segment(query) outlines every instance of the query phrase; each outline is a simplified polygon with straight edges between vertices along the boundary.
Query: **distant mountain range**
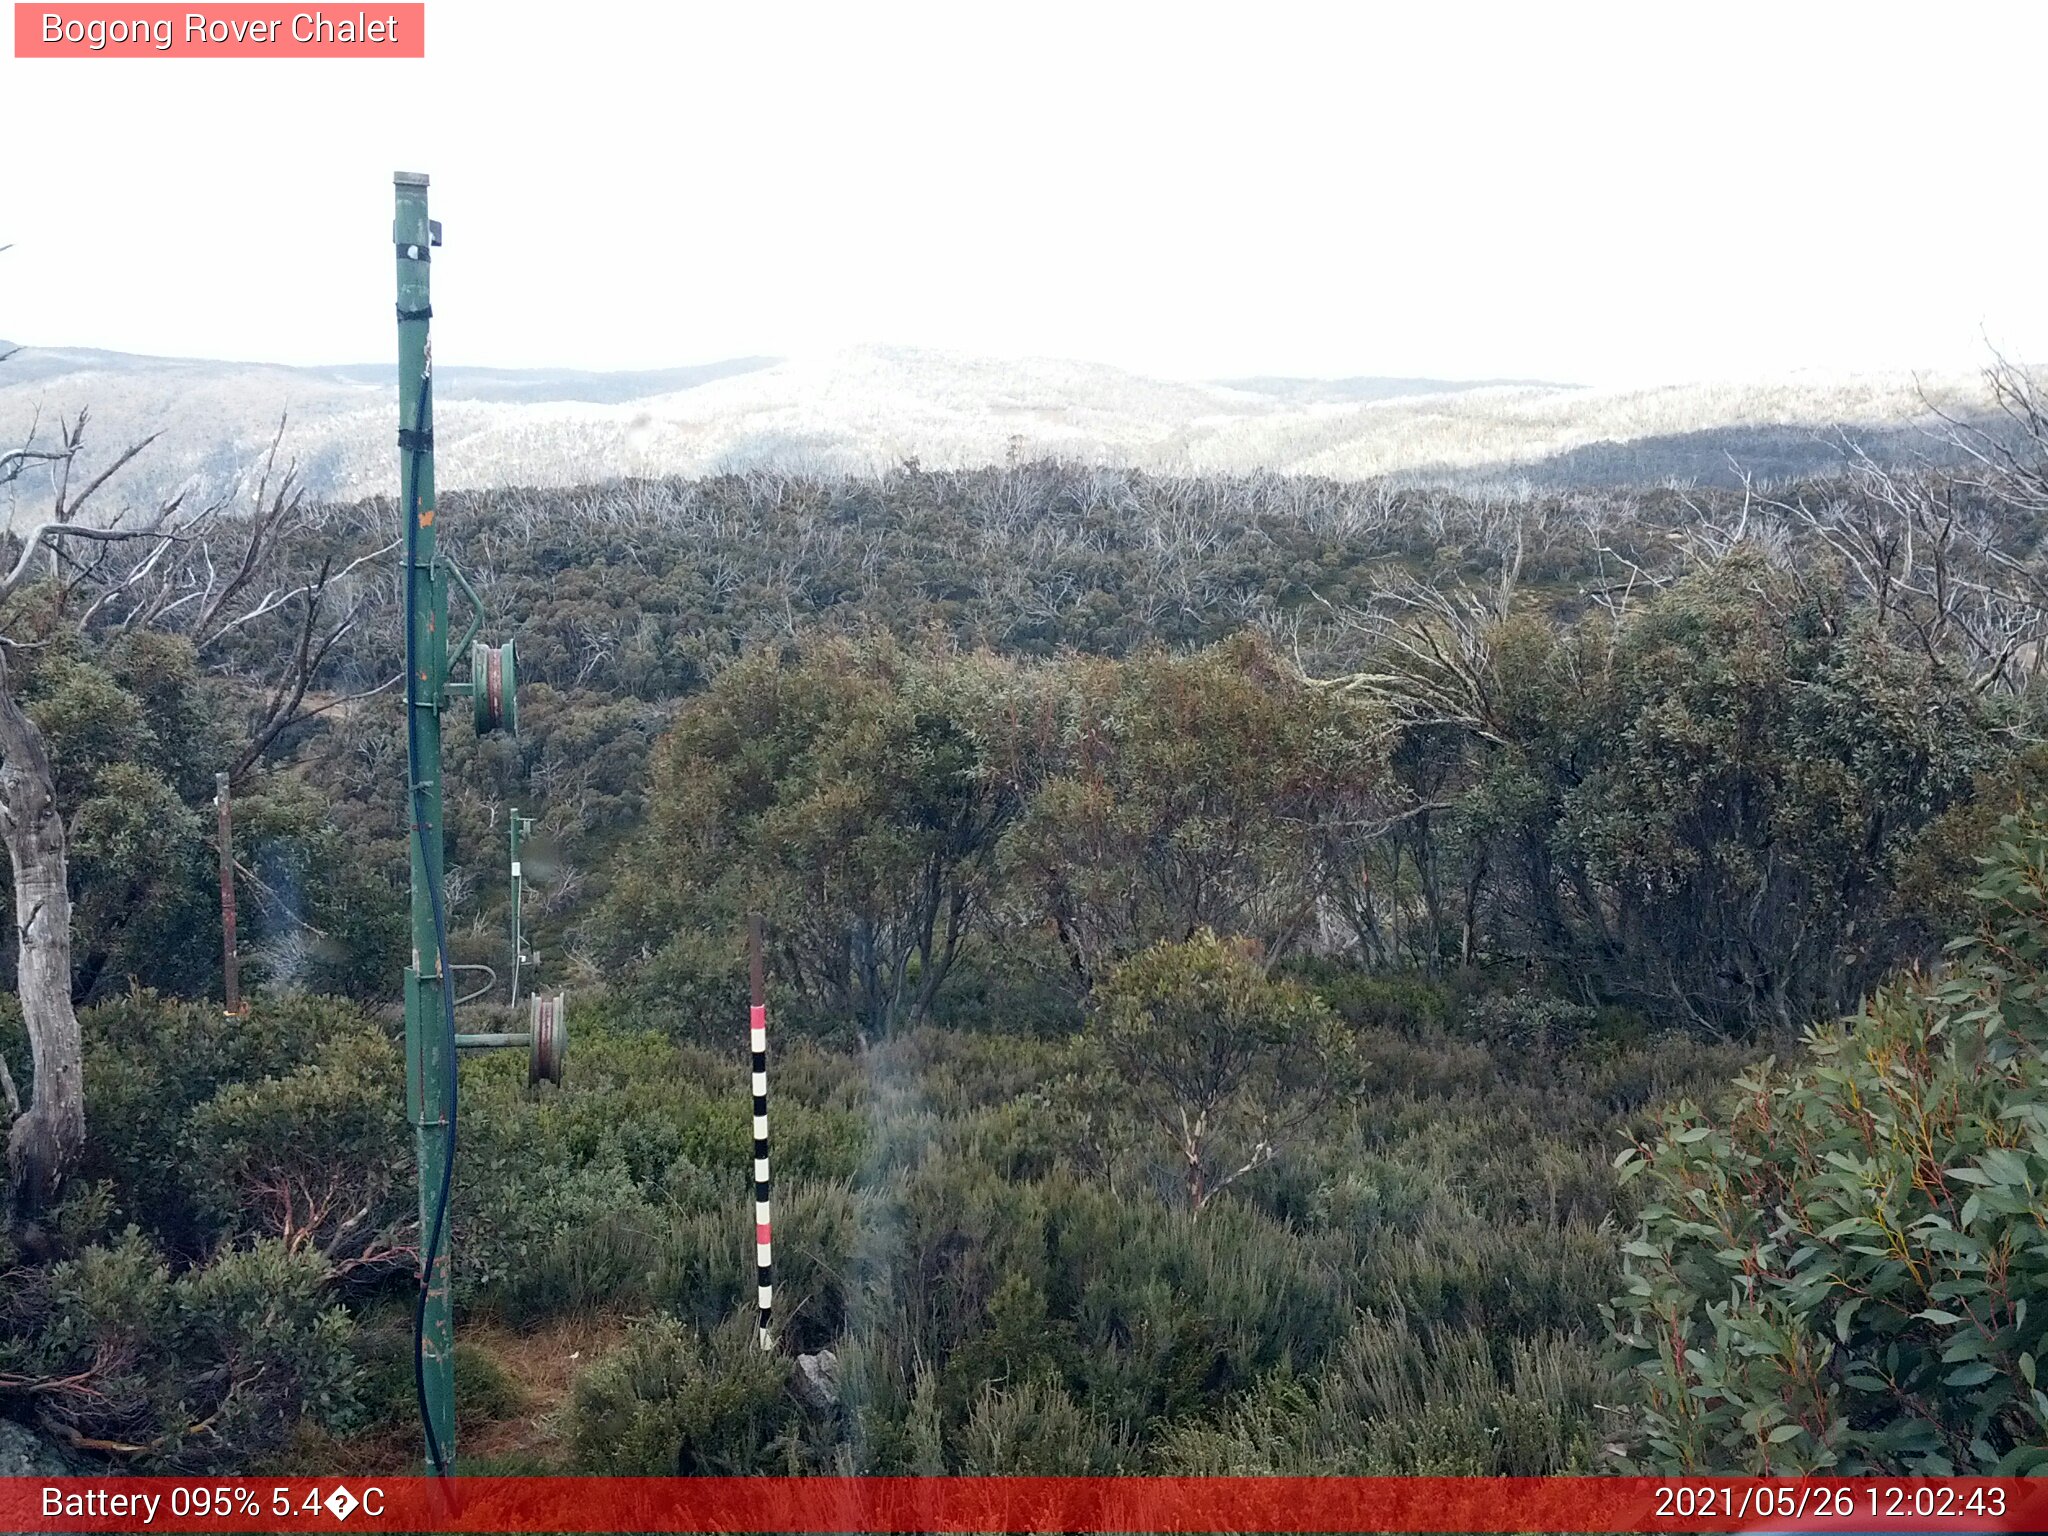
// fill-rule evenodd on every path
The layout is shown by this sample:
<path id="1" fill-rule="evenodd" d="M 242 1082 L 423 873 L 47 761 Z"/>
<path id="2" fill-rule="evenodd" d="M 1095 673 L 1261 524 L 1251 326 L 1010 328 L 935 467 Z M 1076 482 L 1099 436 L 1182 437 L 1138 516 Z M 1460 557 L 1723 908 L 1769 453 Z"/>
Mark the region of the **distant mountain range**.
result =
<path id="1" fill-rule="evenodd" d="M 1211 382 L 1169 381 L 1081 361 L 996 359 L 906 348 L 870 347 L 788 359 L 753 357 L 653 372 L 592 372 L 444 367 L 436 378 L 437 479 L 444 489 L 509 484 L 564 486 L 625 476 L 690 475 L 765 467 L 833 473 L 880 471 L 912 458 L 932 468 L 1047 457 L 1197 473 L 1283 472 L 1500 486 L 1729 481 L 1744 467 L 1766 477 L 1817 472 L 1839 464 L 1844 431 L 1888 459 L 1929 447 L 1930 400 L 1951 413 L 1976 414 L 1986 403 L 1974 376 L 1832 375 L 1618 390 L 1518 380 L 1244 378 Z M 392 364 L 304 367 L 149 357 L 83 349 L 23 348 L 0 368 L 0 443 L 18 443 L 38 414 L 45 425 L 89 407 L 94 463 L 151 431 L 161 436 L 125 475 L 131 499 L 164 494 L 192 481 L 215 492 L 247 476 L 286 417 L 285 451 L 317 494 L 349 499 L 388 491 L 394 480 L 396 409 Z M 34 486 L 17 487 L 17 511 Z"/>

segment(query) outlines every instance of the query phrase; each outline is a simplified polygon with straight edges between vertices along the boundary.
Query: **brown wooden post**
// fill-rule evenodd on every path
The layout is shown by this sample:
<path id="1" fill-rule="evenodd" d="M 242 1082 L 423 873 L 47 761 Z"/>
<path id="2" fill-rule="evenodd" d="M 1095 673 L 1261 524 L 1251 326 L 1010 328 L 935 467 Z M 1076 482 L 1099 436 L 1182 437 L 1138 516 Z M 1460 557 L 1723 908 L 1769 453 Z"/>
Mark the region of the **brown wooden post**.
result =
<path id="1" fill-rule="evenodd" d="M 231 822 L 229 774 L 222 772 L 216 774 L 220 887 L 223 930 L 223 951 L 225 1014 L 236 1017 L 244 1011 L 239 991 L 236 907 Z"/>

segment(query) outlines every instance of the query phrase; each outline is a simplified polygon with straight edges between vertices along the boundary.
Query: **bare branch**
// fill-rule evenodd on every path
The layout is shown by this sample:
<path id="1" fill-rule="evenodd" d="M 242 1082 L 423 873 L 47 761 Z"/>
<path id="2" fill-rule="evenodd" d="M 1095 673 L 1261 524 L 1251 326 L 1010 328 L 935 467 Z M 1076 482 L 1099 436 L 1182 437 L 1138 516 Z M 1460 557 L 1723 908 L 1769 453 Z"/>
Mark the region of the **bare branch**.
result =
<path id="1" fill-rule="evenodd" d="M 268 552 L 295 521 L 305 501 L 304 489 L 298 484 L 295 464 L 286 467 L 272 494 L 270 487 L 287 418 L 281 415 L 255 492 L 255 511 L 250 521 L 248 538 L 242 556 L 230 578 L 204 606 L 193 624 L 194 643 L 202 647 L 218 637 L 220 616 L 248 586 Z"/>
<path id="2" fill-rule="evenodd" d="M 77 538 L 102 542 L 118 542 L 169 536 L 159 534 L 155 528 L 111 529 L 84 527 L 56 521 L 47 521 L 38 525 L 28 537 L 13 568 L 0 584 L 0 601 L 11 596 L 24 581 L 35 552 L 49 542 L 53 547 L 56 541 L 66 538 Z"/>
<path id="3" fill-rule="evenodd" d="M 54 520 L 59 523 L 67 523 L 76 516 L 88 500 L 116 474 L 156 440 L 160 434 L 152 433 L 121 452 L 109 466 L 93 479 L 69 505 L 65 505 L 64 490 L 61 486 L 53 511 Z M 86 414 L 81 411 L 68 442 L 71 452 L 64 460 L 67 473 L 71 466 L 75 453 L 82 445 Z"/>

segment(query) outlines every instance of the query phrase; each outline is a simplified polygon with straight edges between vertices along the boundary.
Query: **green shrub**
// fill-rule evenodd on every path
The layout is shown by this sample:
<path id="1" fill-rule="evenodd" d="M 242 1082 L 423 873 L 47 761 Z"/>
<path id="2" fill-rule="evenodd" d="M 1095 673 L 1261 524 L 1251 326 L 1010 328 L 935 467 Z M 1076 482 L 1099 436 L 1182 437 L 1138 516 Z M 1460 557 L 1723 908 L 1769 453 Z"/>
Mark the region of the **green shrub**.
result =
<path id="1" fill-rule="evenodd" d="M 462 1423 L 480 1425 L 513 1417 L 528 1407 L 528 1394 L 496 1355 L 488 1350 L 457 1338 L 454 1365 L 456 1400 Z"/>
<path id="2" fill-rule="evenodd" d="M 1002 1281 L 988 1304 L 986 1325 L 963 1341 L 946 1360 L 939 1387 L 941 1409 L 952 1419 L 964 1418 L 998 1382 L 1020 1387 L 1069 1379 L 1076 1367 L 1072 1322 L 1048 1318 L 1045 1296 L 1035 1281 L 1023 1275 L 1013 1274 Z"/>
<path id="3" fill-rule="evenodd" d="M 312 1164 L 346 1151 L 352 1166 L 369 1177 L 408 1179 L 405 1139 L 361 1142 L 367 1116 L 388 1128 L 394 1120 L 372 1102 L 380 1091 L 396 1099 L 397 1048 L 385 1031 L 354 1005 L 330 999 L 259 999 L 245 1017 L 225 1018 L 217 1004 L 176 1002 L 139 990 L 81 1014 L 89 1137 L 80 1177 L 112 1184 L 120 1217 L 140 1225 L 174 1254 L 195 1258 L 242 1231 L 237 1197 L 227 1191 L 262 1173 L 269 1155 L 289 1156 L 311 1136 L 321 1144 Z M 194 1137 L 194 1116 L 211 1117 L 236 1147 L 217 1147 L 212 1132 Z M 305 1128 L 291 1124 L 294 1105 L 310 1110 L 322 1106 Z M 306 1069 L 293 1088 L 263 1086 Z M 227 1103 L 211 1111 L 202 1108 L 223 1093 Z"/>
<path id="4" fill-rule="evenodd" d="M 363 1425 L 380 1430 L 400 1429 L 418 1434 L 417 1391 L 414 1368 L 411 1306 L 382 1308 L 358 1327 L 354 1350 L 362 1365 L 359 1395 Z M 515 1416 L 532 1406 L 527 1392 L 492 1351 L 462 1337 L 458 1329 L 454 1359 L 458 1431 L 468 1430 Z"/>
<path id="5" fill-rule="evenodd" d="M 625 1475 L 742 1475 L 801 1471 L 801 1409 L 788 1385 L 789 1360 L 757 1349 L 750 1315 L 736 1315 L 707 1337 L 671 1317 L 659 1316 L 636 1325 L 620 1348 L 585 1372 L 576 1385 L 569 1415 L 576 1465 L 581 1471 Z"/>
<path id="6" fill-rule="evenodd" d="M 1977 893 L 1985 924 L 1945 976 L 1913 976 L 1880 991 L 1855 1019 L 1819 1028 L 1807 1038 L 1808 1060 L 1788 1072 L 1767 1065 L 1741 1078 L 1726 1114 L 1714 1120 L 1685 1105 L 1669 1113 L 1657 1138 L 1623 1152 L 1623 1174 L 1648 1185 L 1639 1228 L 1627 1246 L 1627 1292 L 1614 1304 L 1617 1334 L 1644 1388 L 1638 1458 L 1661 1469 L 2011 1475 L 2048 1469 L 2048 1399 L 2035 1384 L 2045 1318 L 2027 1316 L 2048 1271 L 2048 826 L 2011 819 Z"/>
<path id="7" fill-rule="evenodd" d="M 1600 1019 L 1596 1010 L 1537 993 L 1493 994 L 1479 999 L 1470 1010 L 1468 1028 L 1491 1047 L 1506 1053 L 1534 1055 L 1545 1063 L 1585 1042 Z"/>
<path id="8" fill-rule="evenodd" d="M 1362 1317 L 1321 1372 L 1306 1378 L 1276 1371 L 1214 1419 L 1183 1421 L 1167 1435 L 1162 1453 L 1166 1467 L 1184 1475 L 1555 1475 L 1592 1470 L 1597 1463 L 1598 1394 L 1608 1381 L 1605 1368 L 1591 1340 L 1547 1333 L 1504 1342 L 1482 1330 L 1415 1323 L 1398 1312 L 1389 1318 Z"/>
<path id="9" fill-rule="evenodd" d="M 0 1300 L 0 1373 L 46 1384 L 35 1393 L 44 1416 L 78 1437 L 126 1446 L 146 1466 L 233 1465 L 283 1443 L 302 1416 L 331 1428 L 344 1428 L 360 1420 L 360 1367 L 352 1351 L 353 1323 L 327 1292 L 328 1269 L 321 1257 L 270 1240 L 222 1252 L 206 1265 L 176 1274 L 142 1233 L 132 1227 L 113 1244 L 86 1248 L 73 1259 L 19 1273 L 17 1282 Z"/>
<path id="10" fill-rule="evenodd" d="M 574 1022 L 574 1065 L 562 1089 L 531 1092 L 515 1052 L 469 1061 L 463 1067 L 464 1152 L 455 1205 L 457 1298 L 517 1320 L 571 1311 L 668 1305 L 706 1327 L 732 1309 L 751 1270 L 751 1143 L 744 1057 L 678 1044 L 660 1033 L 611 1025 L 586 1028 Z M 865 1111 L 843 1107 L 852 1097 L 844 1067 L 831 1074 L 802 1052 L 793 1052 L 796 1071 L 777 1074 L 773 1104 L 776 1173 L 784 1210 L 802 1216 L 802 1190 L 843 1185 L 862 1164 L 869 1133 Z M 807 1087 L 840 1101 L 821 1106 L 808 1101 Z"/>
<path id="11" fill-rule="evenodd" d="M 1127 1113 L 1159 1134 L 1185 1181 L 1189 1206 L 1198 1213 L 1218 1192 L 1279 1157 L 1288 1143 L 1303 1135 L 1331 1097 L 1352 1087 L 1358 1075 L 1354 1041 L 1318 998 L 1295 982 L 1273 982 L 1247 948 L 1204 929 L 1182 944 L 1158 943 L 1123 962 L 1093 996 L 1091 1030 L 1104 1062 L 1105 1109 Z"/>
<path id="12" fill-rule="evenodd" d="M 1110 1475 L 1127 1469 L 1133 1450 L 1095 1414 L 1077 1402 L 1057 1380 L 1035 1376 L 1005 1387 L 985 1386 L 976 1400 L 960 1434 L 959 1471 L 970 1476 L 1045 1476 Z"/>
<path id="13" fill-rule="evenodd" d="M 1324 963 L 1299 967 L 1303 979 L 1320 995 L 1334 1012 L 1352 1024 L 1374 1026 L 1409 1035 L 1421 1034 L 1443 1026 L 1451 1003 L 1444 985 L 1412 975 L 1379 975 Z"/>
<path id="14" fill-rule="evenodd" d="M 226 1085 L 187 1114 L 182 1138 L 185 1184 L 213 1230 L 278 1236 L 294 1247 L 311 1246 L 339 1265 L 390 1264 L 400 1242 L 397 1229 L 414 1219 L 411 1136 L 403 1115 L 403 1074 L 397 1051 L 381 1033 L 362 1027 L 330 1038 L 319 1046 L 316 1059 L 281 1075 Z"/>
<path id="15" fill-rule="evenodd" d="M 182 1274 L 174 1286 L 184 1360 L 179 1384 L 186 1388 L 217 1379 L 217 1404 L 211 1416 L 211 1433 L 220 1445 L 240 1455 L 277 1442 L 296 1416 L 304 1413 L 323 1425 L 344 1426 L 357 1417 L 357 1366 L 349 1347 L 355 1325 L 347 1312 L 335 1304 L 327 1288 L 328 1266 L 320 1256 L 265 1241 L 221 1254 L 205 1266 Z"/>
<path id="16" fill-rule="evenodd" d="M 515 1171 L 502 1165 L 482 1167 L 456 1209 L 456 1298 L 485 1303 L 508 1320 L 526 1320 L 563 1312 L 587 1312 L 601 1305 L 645 1303 L 647 1279 L 657 1260 L 664 1217 L 640 1192 L 624 1164 L 605 1160 L 567 1166 L 542 1162 Z"/>

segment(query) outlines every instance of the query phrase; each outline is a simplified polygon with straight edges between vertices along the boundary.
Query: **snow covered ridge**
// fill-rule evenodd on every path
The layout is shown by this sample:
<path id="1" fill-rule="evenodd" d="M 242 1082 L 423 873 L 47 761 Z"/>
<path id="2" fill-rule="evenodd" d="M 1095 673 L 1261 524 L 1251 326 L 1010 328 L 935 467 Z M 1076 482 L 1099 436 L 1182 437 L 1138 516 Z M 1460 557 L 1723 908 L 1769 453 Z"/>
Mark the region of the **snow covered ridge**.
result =
<path id="1" fill-rule="evenodd" d="M 1175 382 L 1073 360 L 1005 360 L 900 348 L 869 347 L 788 359 L 751 358 L 640 374 L 445 368 L 437 382 L 438 482 L 444 487 L 587 484 L 623 476 L 691 475 L 766 467 L 837 474 L 882 471 L 912 458 L 929 467 L 965 467 L 1044 457 L 1185 473 L 1284 472 L 1355 478 L 1386 476 L 1488 484 L 1636 474 L 1652 480 L 1723 473 L 1752 446 L 1760 473 L 1826 450 L 1813 437 L 1839 427 L 1905 445 L 1931 420 L 1929 401 L 1954 414 L 1976 414 L 1988 399 L 1974 374 L 1805 375 L 1617 390 L 1550 384 L 1384 379 Z M 130 470 L 131 496 L 160 494 L 195 479 L 207 490 L 226 486 L 260 460 L 282 413 L 290 415 L 285 447 L 316 494 L 349 499 L 388 491 L 393 477 L 393 389 L 388 365 L 305 368 L 27 347 L 0 368 L 0 443 L 18 443 L 39 410 L 45 425 L 89 406 L 98 456 L 155 431 L 162 436 Z M 1683 451 L 1663 444 L 1695 434 Z M 1634 454 L 1611 445 L 1654 445 Z"/>

